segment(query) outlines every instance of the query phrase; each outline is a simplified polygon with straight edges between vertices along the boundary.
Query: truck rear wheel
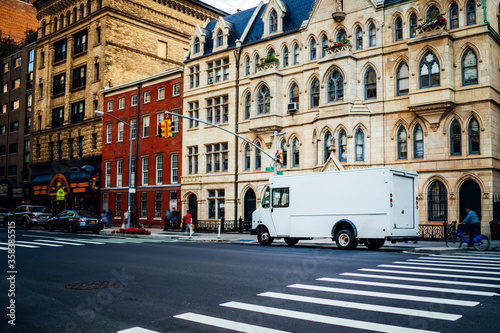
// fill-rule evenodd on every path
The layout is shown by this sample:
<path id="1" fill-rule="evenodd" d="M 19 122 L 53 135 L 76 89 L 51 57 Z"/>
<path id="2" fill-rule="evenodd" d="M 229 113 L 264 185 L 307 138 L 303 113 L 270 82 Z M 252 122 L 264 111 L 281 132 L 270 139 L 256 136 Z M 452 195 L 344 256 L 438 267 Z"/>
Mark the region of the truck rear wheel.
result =
<path id="1" fill-rule="evenodd" d="M 366 247 L 371 250 L 377 250 L 381 248 L 384 244 L 385 243 L 385 239 L 366 239 L 365 244 Z"/>
<path id="2" fill-rule="evenodd" d="M 299 240 L 300 239 L 296 238 L 285 237 L 284 240 L 287 245 L 291 246 L 295 246 L 299 241 Z"/>
<path id="3" fill-rule="evenodd" d="M 336 236 L 336 243 L 338 248 L 348 250 L 355 249 L 357 246 L 357 241 L 354 236 L 351 230 L 346 229 L 342 229 L 344 230 L 339 231 Z"/>
<path id="4" fill-rule="evenodd" d="M 263 229 L 261 229 L 258 233 L 258 240 L 261 245 L 271 245 L 274 239 L 270 236 L 269 231 L 265 228 Z"/>

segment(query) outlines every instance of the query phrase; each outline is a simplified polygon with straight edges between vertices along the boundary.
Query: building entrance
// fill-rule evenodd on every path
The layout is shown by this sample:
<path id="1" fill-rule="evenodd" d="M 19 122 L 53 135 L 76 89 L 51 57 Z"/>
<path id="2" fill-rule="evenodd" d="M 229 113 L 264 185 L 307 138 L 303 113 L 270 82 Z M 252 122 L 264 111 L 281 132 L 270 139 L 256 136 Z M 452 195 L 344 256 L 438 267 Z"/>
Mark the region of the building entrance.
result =
<path id="1" fill-rule="evenodd" d="M 459 207 L 460 211 L 459 213 L 460 221 L 464 220 L 467 214 L 464 209 L 468 207 L 475 212 L 480 220 L 482 215 L 481 210 L 481 190 L 478 184 L 474 180 L 470 179 L 462 184 L 459 191 L 460 201 Z"/>

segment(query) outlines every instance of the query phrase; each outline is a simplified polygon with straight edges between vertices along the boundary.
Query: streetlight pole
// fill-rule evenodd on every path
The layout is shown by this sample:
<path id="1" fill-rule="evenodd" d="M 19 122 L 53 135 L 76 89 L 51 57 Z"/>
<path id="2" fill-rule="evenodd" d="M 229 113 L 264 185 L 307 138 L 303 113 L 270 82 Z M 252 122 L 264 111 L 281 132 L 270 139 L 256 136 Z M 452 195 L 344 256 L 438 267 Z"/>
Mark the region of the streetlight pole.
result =
<path id="1" fill-rule="evenodd" d="M 99 114 L 111 116 L 117 120 L 130 128 L 129 150 L 129 163 L 128 196 L 128 215 L 126 227 L 128 228 L 130 227 L 131 215 L 131 201 L 132 189 L 131 185 L 132 169 L 132 125 L 120 119 L 113 115 L 106 112 L 95 110 L 94 113 Z"/>

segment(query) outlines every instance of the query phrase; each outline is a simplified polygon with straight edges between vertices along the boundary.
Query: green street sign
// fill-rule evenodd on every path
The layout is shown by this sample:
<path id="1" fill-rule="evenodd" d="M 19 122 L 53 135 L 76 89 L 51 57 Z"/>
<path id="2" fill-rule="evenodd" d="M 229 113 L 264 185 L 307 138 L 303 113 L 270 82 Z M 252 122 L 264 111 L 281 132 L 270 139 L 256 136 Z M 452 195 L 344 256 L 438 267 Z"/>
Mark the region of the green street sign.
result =
<path id="1" fill-rule="evenodd" d="M 283 171 L 277 171 L 277 175 L 283 175 Z"/>
<path id="2" fill-rule="evenodd" d="M 272 167 L 267 167 L 266 166 L 265 171 L 272 171 L 275 169 Z"/>

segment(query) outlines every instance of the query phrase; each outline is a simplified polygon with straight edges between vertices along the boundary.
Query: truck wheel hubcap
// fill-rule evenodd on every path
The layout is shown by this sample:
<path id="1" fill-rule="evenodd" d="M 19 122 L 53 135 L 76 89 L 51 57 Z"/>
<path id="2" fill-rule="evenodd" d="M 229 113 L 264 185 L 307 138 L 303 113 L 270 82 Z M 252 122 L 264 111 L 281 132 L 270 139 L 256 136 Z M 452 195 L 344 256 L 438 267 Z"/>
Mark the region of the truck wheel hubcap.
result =
<path id="1" fill-rule="evenodd" d="M 346 234 L 341 234 L 339 238 L 339 241 L 340 245 L 345 246 L 347 246 L 349 244 L 350 240 L 349 236 Z"/>

